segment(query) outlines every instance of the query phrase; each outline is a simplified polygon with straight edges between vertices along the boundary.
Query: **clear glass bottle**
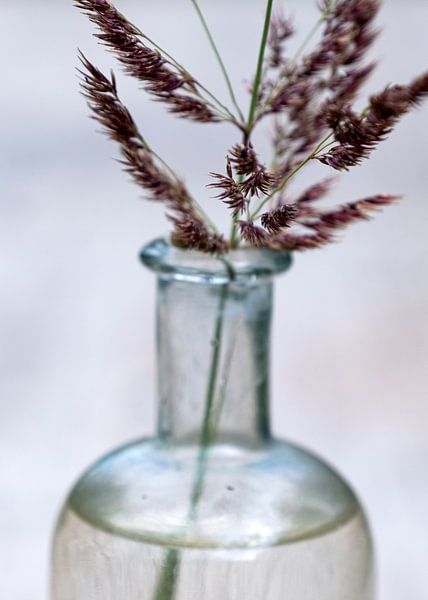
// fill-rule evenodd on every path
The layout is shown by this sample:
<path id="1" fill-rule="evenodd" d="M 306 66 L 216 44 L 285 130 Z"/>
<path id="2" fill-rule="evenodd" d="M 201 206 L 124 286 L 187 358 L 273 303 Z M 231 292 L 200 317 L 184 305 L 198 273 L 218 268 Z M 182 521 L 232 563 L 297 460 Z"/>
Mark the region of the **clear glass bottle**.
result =
<path id="1" fill-rule="evenodd" d="M 56 531 L 53 556 L 52 600 L 317 600 L 373 600 L 373 550 L 367 522 L 357 498 L 341 477 L 320 459 L 299 447 L 271 437 L 269 426 L 269 356 L 273 277 L 289 268 L 291 260 L 287 253 L 253 249 L 234 250 L 223 260 L 195 252 L 175 248 L 160 239 L 143 249 L 142 261 L 158 273 L 159 426 L 156 437 L 135 442 L 104 457 L 84 474 L 72 491 L 63 509 Z"/>

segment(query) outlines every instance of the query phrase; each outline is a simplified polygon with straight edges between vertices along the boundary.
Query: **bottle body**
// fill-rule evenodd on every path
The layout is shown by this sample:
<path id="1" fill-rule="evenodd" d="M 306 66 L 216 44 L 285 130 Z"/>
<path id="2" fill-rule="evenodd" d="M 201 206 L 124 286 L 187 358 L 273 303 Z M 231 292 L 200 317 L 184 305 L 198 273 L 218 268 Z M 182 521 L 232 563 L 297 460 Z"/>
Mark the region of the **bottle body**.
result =
<path id="1" fill-rule="evenodd" d="M 196 522 L 189 526 L 187 519 L 188 498 L 198 453 L 197 448 L 183 447 L 178 449 L 162 448 L 157 441 L 148 440 L 126 447 L 100 461 L 80 481 L 72 492 L 58 525 L 54 553 L 53 600 L 151 600 L 156 597 L 156 588 L 165 561 L 175 559 L 179 565 L 179 575 L 174 594 L 175 600 L 239 600 L 281 600 L 286 596 L 299 600 L 373 600 L 373 556 L 371 540 L 363 512 L 353 493 L 339 476 L 326 465 L 301 449 L 276 440 L 257 450 L 227 445 L 217 447 L 212 455 Z"/>
<path id="2" fill-rule="evenodd" d="M 288 267 L 289 257 L 274 252 L 253 250 L 235 252 L 229 264 L 156 243 L 145 249 L 143 260 L 158 272 L 159 425 L 157 438 L 135 442 L 103 458 L 84 474 L 69 496 L 58 523 L 53 552 L 52 600 L 239 600 L 284 600 L 373 600 L 373 550 L 366 518 L 352 490 L 333 469 L 305 450 L 271 437 L 269 426 L 269 340 L 272 306 L 272 275 Z"/>

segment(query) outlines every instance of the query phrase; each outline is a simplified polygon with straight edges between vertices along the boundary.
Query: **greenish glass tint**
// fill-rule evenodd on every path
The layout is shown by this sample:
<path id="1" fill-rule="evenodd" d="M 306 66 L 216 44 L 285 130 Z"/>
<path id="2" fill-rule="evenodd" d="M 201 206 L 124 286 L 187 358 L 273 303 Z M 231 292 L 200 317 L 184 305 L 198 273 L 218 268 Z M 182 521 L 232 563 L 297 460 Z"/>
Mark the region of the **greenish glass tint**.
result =
<path id="1" fill-rule="evenodd" d="M 160 239 L 144 249 L 141 260 L 158 274 L 159 419 L 157 436 L 130 444 L 101 459 L 83 475 L 72 491 L 64 507 L 56 531 L 53 555 L 52 600 L 251 600 L 373 600 L 373 550 L 367 522 L 359 502 L 345 481 L 323 461 L 301 448 L 271 437 L 269 421 L 269 356 L 273 277 L 289 268 L 291 255 L 267 250 L 243 249 L 232 251 L 223 261 L 197 252 L 175 249 Z"/>

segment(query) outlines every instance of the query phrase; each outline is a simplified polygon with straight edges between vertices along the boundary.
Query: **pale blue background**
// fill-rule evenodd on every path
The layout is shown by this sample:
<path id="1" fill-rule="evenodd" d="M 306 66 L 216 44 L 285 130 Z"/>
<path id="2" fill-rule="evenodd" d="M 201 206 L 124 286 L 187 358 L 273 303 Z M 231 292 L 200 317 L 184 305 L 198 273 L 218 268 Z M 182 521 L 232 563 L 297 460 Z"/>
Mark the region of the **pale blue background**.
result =
<path id="1" fill-rule="evenodd" d="M 114 61 L 96 48 L 89 25 L 66 0 L 1 0 L 0 13 L 0 177 L 2 210 L 0 224 L 1 329 L 0 470 L 0 598 L 7 600 L 40 600 L 46 597 L 49 540 L 54 519 L 66 489 L 83 468 L 99 454 L 153 428 L 153 381 L 154 277 L 140 267 L 135 257 L 141 244 L 167 229 L 160 208 L 143 202 L 112 160 L 117 150 L 98 135 L 78 94 L 75 72 L 77 45 L 106 67 Z M 336 200 L 352 200 L 369 193 L 406 192 L 406 200 L 382 214 L 375 223 L 356 226 L 341 245 L 299 256 L 293 270 L 278 283 L 274 344 L 274 413 L 277 431 L 318 451 L 345 473 L 361 493 L 372 521 L 379 553 L 380 600 L 426 600 L 428 585 L 428 472 L 428 366 L 428 285 L 427 281 L 428 167 L 428 106 L 408 117 L 368 165 L 344 178 L 335 193 Z M 192 126 L 165 116 L 161 107 L 148 101 L 133 82 L 120 80 L 120 88 L 148 138 L 185 175 L 194 192 L 214 207 L 205 188 L 208 171 L 221 169 L 226 148 L 236 140 L 232 128 Z M 122 1 L 117 4 L 144 29 L 179 56 L 198 77 L 227 97 L 188 0 Z M 428 66 L 428 3 L 424 0 L 386 0 L 381 19 L 386 31 L 373 53 L 383 61 L 370 90 L 374 90 L 393 80 L 406 81 Z M 254 70 L 263 5 L 262 0 L 205 1 L 206 10 L 237 85 Z M 313 2 L 287 2 L 305 31 L 314 17 Z M 260 135 L 259 147 L 266 148 L 265 135 Z"/>

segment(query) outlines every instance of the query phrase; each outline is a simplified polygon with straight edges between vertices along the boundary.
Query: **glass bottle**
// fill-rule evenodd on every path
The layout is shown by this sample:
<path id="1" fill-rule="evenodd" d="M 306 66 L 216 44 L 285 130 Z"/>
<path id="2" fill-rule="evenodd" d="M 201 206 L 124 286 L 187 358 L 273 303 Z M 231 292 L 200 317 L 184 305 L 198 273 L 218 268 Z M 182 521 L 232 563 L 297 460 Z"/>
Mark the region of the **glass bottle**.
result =
<path id="1" fill-rule="evenodd" d="M 158 343 L 159 415 L 157 436 L 127 445 L 101 459 L 85 473 L 72 490 L 58 521 L 53 553 L 52 600 L 306 600 L 373 600 L 373 550 L 366 519 L 357 498 L 343 479 L 324 462 L 301 448 L 271 436 L 269 424 L 269 356 L 273 277 L 289 268 L 291 260 L 289 253 L 254 249 L 233 250 L 223 259 L 176 248 L 159 239 L 142 250 L 142 261 L 158 275 Z"/>

